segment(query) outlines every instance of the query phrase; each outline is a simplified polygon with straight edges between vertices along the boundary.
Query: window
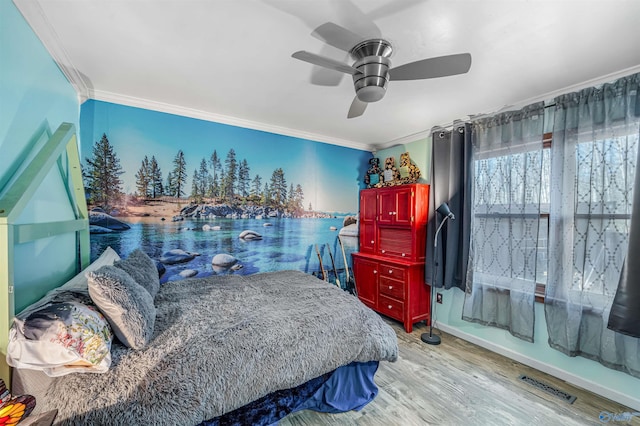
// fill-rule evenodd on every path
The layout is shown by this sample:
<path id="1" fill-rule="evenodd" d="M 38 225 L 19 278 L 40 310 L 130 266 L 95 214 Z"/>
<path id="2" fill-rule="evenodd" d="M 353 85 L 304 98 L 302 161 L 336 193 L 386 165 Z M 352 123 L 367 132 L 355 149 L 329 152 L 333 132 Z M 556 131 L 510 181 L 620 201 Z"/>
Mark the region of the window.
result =
<path id="1" fill-rule="evenodd" d="M 576 179 L 575 186 L 575 209 L 573 213 L 574 235 L 574 251 L 584 255 L 574 256 L 572 289 L 592 293 L 596 295 L 603 294 L 606 290 L 606 283 L 617 282 L 624 258 L 627 244 L 631 214 L 632 195 L 627 180 L 632 179 L 636 166 L 638 140 L 625 136 L 618 138 L 581 142 L 576 145 L 575 154 Z M 538 244 L 538 256 L 536 280 L 536 301 L 543 302 L 547 280 L 549 246 L 548 248 L 551 190 L 551 157 L 552 133 L 545 133 L 544 142 L 540 203 L 540 226 Z"/>
<path id="2" fill-rule="evenodd" d="M 552 133 L 544 133 L 543 150 L 539 149 L 540 144 L 524 146 L 521 152 L 512 153 L 494 152 L 494 156 L 487 155 L 475 162 L 475 181 L 476 199 L 474 219 L 482 222 L 484 226 L 476 228 L 484 230 L 483 235 L 475 234 L 476 241 L 484 247 L 491 244 L 494 256 L 480 258 L 484 261 L 476 265 L 476 271 L 489 274 L 498 270 L 502 276 L 511 276 L 515 278 L 529 278 L 536 281 L 535 299 L 541 303 L 544 299 L 548 265 L 548 239 L 550 204 L 550 175 L 551 165 L 550 158 L 552 137 Z M 509 272 L 507 267 L 501 265 L 501 259 L 516 256 L 521 258 L 509 264 L 520 266 Z M 506 235 L 518 235 L 515 241 L 509 241 Z"/>
<path id="3" fill-rule="evenodd" d="M 503 155 L 490 156 L 486 155 L 475 161 L 475 173 L 474 236 L 478 249 L 491 255 L 476 256 L 475 271 L 482 274 L 546 283 L 546 262 L 549 207 L 549 149 L 541 150 L 539 142 L 534 146 L 530 144 L 515 152 L 492 152 Z"/>
<path id="4" fill-rule="evenodd" d="M 623 264 L 627 249 L 632 206 L 632 184 L 636 168 L 638 144 L 638 137 L 612 135 L 609 138 L 578 143 L 575 148 L 576 182 L 575 188 L 574 237 L 573 245 L 574 249 L 573 279 L 570 289 L 596 295 L 604 295 L 608 292 L 615 291 Z"/>

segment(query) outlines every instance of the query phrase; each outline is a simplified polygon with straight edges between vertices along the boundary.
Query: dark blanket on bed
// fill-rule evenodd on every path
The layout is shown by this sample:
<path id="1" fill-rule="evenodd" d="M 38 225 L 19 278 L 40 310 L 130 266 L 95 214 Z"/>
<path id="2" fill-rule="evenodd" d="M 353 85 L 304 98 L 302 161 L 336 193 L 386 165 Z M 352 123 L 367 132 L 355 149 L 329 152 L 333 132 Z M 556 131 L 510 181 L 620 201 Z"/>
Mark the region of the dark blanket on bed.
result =
<path id="1" fill-rule="evenodd" d="M 277 391 L 237 409 L 209 421 L 202 422 L 200 426 L 242 426 L 246 425 L 259 426 L 275 425 L 281 419 L 294 412 L 308 409 L 325 413 L 340 413 L 353 410 L 360 410 L 374 399 L 378 393 L 378 388 L 373 379 L 379 365 L 378 360 L 364 363 L 356 362 L 340 367 L 334 371 L 305 383 L 292 389 Z"/>
<path id="2" fill-rule="evenodd" d="M 245 425 L 260 426 L 266 426 L 275 424 L 302 404 L 316 392 L 327 380 L 331 375 L 331 373 L 327 373 L 292 389 L 279 390 L 237 409 L 216 418 L 204 422 L 197 426 L 241 426 Z"/>
<path id="3" fill-rule="evenodd" d="M 316 278 L 298 271 L 283 271 L 245 276 L 218 276 L 172 282 L 163 285 L 155 300 L 157 314 L 153 339 L 147 348 L 135 351 L 115 343 L 112 348 L 112 367 L 105 374 L 72 374 L 54 379 L 38 401 L 41 410 L 59 409 L 56 423 L 107 424 L 170 424 L 193 425 L 234 410 L 275 391 L 293 388 L 352 362 L 396 361 L 398 351 L 396 333 L 375 313 L 353 296 Z"/>

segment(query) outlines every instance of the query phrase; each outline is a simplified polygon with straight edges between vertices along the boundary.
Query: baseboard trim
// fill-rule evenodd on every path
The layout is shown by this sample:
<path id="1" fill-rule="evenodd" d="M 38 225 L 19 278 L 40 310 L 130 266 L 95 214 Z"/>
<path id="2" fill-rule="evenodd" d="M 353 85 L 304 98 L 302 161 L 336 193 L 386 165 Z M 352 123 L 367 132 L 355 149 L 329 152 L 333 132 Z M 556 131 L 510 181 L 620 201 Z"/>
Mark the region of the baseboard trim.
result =
<path id="1" fill-rule="evenodd" d="M 475 344 L 489 350 L 551 375 L 579 387 L 624 405 L 635 410 L 640 411 L 640 399 L 633 398 L 595 382 L 588 380 L 549 364 L 540 361 L 484 339 L 443 323 L 439 323 L 438 328 L 443 331 L 454 336 Z"/>

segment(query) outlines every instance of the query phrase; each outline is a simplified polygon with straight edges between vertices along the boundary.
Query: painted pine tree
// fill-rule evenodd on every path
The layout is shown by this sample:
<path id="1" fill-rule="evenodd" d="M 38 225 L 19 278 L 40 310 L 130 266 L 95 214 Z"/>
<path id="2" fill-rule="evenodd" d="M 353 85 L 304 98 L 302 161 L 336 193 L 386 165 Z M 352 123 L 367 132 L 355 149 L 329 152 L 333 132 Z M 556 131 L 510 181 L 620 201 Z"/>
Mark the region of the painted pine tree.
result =
<path id="1" fill-rule="evenodd" d="M 91 158 L 86 158 L 87 168 L 85 176 L 87 184 L 87 193 L 89 197 L 89 204 L 101 206 L 107 210 L 117 202 L 122 194 L 122 181 L 119 177 L 123 172 L 120 162 L 114 150 L 107 137 L 105 132 L 101 139 L 94 144 Z"/>
<path id="2" fill-rule="evenodd" d="M 224 191 L 223 196 L 225 201 L 233 205 L 235 201 L 236 188 L 237 184 L 237 168 L 238 168 L 235 151 L 231 148 L 228 153 L 225 162 L 224 187 Z"/>
<path id="3" fill-rule="evenodd" d="M 140 169 L 138 171 L 135 176 L 136 178 L 136 183 L 137 193 L 139 197 L 146 198 L 150 195 L 150 164 L 147 156 L 145 155 L 144 159 L 142 160 Z"/>
<path id="4" fill-rule="evenodd" d="M 185 195 L 185 189 L 187 177 L 186 162 L 183 151 L 179 150 L 175 157 L 173 161 L 173 165 L 174 167 L 171 173 L 171 177 L 169 191 L 171 192 L 168 194 L 179 199 Z"/>
<path id="5" fill-rule="evenodd" d="M 156 198 L 162 196 L 164 192 L 164 189 L 162 181 L 162 172 L 154 155 L 150 162 L 150 168 L 149 172 L 151 197 Z"/>

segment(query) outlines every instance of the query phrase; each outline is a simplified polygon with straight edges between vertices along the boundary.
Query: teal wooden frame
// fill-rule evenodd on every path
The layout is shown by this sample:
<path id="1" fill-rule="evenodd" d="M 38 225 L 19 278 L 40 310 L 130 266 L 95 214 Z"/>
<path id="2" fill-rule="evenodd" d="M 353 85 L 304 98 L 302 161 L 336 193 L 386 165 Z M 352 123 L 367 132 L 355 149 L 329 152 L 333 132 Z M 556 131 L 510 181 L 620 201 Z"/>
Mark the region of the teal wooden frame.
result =
<path id="1" fill-rule="evenodd" d="M 16 245 L 54 236 L 71 233 L 76 233 L 76 268 L 78 273 L 89 264 L 90 256 L 88 214 L 84 191 L 77 141 L 74 124 L 62 123 L 52 135 L 49 129 L 44 130 L 42 136 L 48 139 L 38 150 L 25 157 L 24 162 L 16 168 L 16 174 L 6 183 L 7 187 L 0 189 L 0 377 L 10 384 L 10 369 L 5 360 L 10 328 L 15 313 L 14 251 Z M 60 174 L 65 185 L 67 200 L 61 201 L 70 203 L 75 219 L 62 221 L 19 224 L 15 222 L 52 168 L 56 168 Z"/>

